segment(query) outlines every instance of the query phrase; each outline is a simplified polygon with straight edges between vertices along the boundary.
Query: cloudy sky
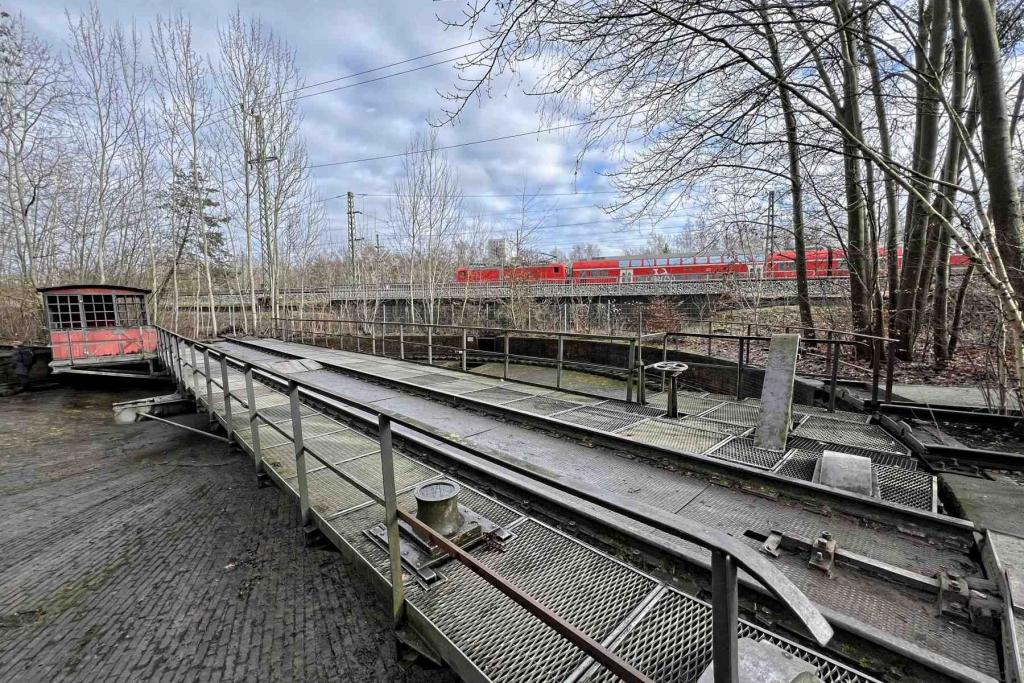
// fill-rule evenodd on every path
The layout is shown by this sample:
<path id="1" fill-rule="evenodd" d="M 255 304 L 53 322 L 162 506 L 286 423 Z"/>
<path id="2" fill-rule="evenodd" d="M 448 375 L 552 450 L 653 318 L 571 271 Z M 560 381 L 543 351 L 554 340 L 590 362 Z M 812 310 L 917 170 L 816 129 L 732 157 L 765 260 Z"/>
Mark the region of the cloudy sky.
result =
<path id="1" fill-rule="evenodd" d="M 532 202 L 537 219 L 544 219 L 533 246 L 543 251 L 557 246 L 567 251 L 577 242 L 595 242 L 609 255 L 645 241 L 638 230 L 609 219 L 599 207 L 615 198 L 601 172 L 614 167 L 618 160 L 592 152 L 577 169 L 579 140 L 572 130 L 461 147 L 450 151 L 465 191 L 467 213 L 488 216 L 497 234 L 506 229 L 521 201 L 512 195 L 522 192 L 524 181 L 529 194 L 547 195 Z M 240 5 L 244 13 L 257 15 L 296 50 L 298 63 L 307 84 L 329 80 L 461 45 L 481 36 L 445 29 L 435 16 L 456 17 L 464 4 L 458 0 L 427 0 L 340 2 L 332 0 L 252 0 Z M 352 86 L 302 99 L 303 129 L 313 165 L 364 159 L 403 152 L 413 132 L 429 130 L 428 119 L 439 116 L 443 102 L 437 91 L 450 90 L 456 75 L 449 63 L 358 85 L 362 81 L 441 61 L 474 49 L 466 47 L 304 92 L 312 93 L 340 86 Z M 537 115 L 539 102 L 512 84 L 493 91 L 489 101 L 471 103 L 458 123 L 439 130 L 440 145 L 452 145 L 526 132 L 553 125 Z M 387 240 L 384 222 L 386 196 L 399 169 L 399 158 L 334 165 L 314 170 L 321 196 L 326 198 L 352 191 L 358 193 L 364 233 L 372 240 L 375 229 Z M 180 9 L 191 17 L 200 48 L 215 54 L 218 27 L 237 6 L 225 0 L 177 2 L 173 0 L 97 0 L 104 17 L 147 27 L 157 15 Z M 65 8 L 75 13 L 85 4 L 42 0 L 16 0 L 8 7 L 22 13 L 33 30 L 56 47 L 62 47 L 67 36 Z M 340 246 L 344 240 L 344 197 L 327 200 L 331 226 L 324 247 Z M 682 219 L 666 223 L 661 229 L 678 233 Z"/>

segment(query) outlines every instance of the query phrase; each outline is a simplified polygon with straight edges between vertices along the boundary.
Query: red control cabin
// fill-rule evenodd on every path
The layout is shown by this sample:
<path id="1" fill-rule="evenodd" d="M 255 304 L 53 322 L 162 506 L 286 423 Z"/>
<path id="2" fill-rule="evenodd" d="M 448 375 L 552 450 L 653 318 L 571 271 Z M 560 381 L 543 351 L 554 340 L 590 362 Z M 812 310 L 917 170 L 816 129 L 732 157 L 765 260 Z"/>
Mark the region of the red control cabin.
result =
<path id="1" fill-rule="evenodd" d="M 66 285 L 38 289 L 42 296 L 52 351 L 51 366 L 55 372 L 75 372 L 93 374 L 153 374 L 153 361 L 157 356 L 157 331 L 149 322 L 145 297 L 150 290 L 131 287 L 104 285 Z"/>

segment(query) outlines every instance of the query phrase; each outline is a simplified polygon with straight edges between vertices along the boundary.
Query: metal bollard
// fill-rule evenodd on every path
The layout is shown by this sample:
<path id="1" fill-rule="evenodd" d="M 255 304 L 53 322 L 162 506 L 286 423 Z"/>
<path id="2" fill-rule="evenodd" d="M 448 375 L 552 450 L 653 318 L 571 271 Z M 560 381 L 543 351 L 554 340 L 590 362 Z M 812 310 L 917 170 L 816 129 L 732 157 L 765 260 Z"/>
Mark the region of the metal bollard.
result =
<path id="1" fill-rule="evenodd" d="M 558 335 L 557 340 L 557 358 L 556 381 L 556 388 L 560 389 L 562 385 L 562 379 L 564 355 L 564 338 L 562 335 Z"/>
<path id="2" fill-rule="evenodd" d="M 463 372 L 467 371 L 468 340 L 468 335 L 467 330 L 463 327 L 462 334 L 462 351 L 461 368 Z"/>

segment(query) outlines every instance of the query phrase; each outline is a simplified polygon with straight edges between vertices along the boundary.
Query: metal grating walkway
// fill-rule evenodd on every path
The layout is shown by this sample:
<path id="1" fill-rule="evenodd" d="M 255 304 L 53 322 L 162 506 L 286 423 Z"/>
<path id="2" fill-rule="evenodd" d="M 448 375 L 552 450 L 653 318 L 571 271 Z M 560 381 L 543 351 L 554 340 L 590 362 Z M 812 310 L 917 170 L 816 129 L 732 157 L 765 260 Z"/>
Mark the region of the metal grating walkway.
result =
<path id="1" fill-rule="evenodd" d="M 711 616 L 708 604 L 671 588 L 656 579 L 491 498 L 462 482 L 461 502 L 511 530 L 516 535 L 503 552 L 481 546 L 471 551 L 479 560 L 540 600 L 543 604 L 660 681 L 694 679 L 661 675 L 664 662 L 709 662 L 711 654 Z M 410 578 L 406 582 L 407 600 L 488 680 L 506 683 L 527 683 L 566 680 L 603 680 L 604 671 L 561 637 L 458 562 L 450 562 L 436 568 L 442 579 L 426 586 Z M 372 568 L 379 580 L 387 583 L 387 554 L 365 536 L 364 530 L 383 520 L 383 508 L 311 458 L 306 461 L 311 507 L 323 527 L 330 530 L 342 547 Z M 823 680 L 868 683 L 876 680 L 747 622 L 740 622 L 743 634 L 768 639 L 818 667 Z M 411 489 L 442 474 L 396 451 L 396 484 L 400 493 L 398 507 L 411 512 L 415 510 Z M 296 496 L 294 446 L 286 437 L 281 445 L 262 449 L 262 463 L 283 488 Z M 316 424 L 326 435 L 310 439 L 308 445 L 338 435 L 349 435 L 350 452 L 372 448 L 373 439 L 307 406 L 304 411 L 303 426 Z M 337 466 L 376 491 L 381 489 L 380 461 L 374 454 L 340 460 Z M 233 419 L 234 437 L 249 448 L 248 425 Z M 648 617 L 664 613 L 687 614 L 686 619 L 663 623 Z M 197 383 L 186 377 L 186 385 L 198 385 L 197 399 L 205 404 L 205 377 L 200 375 Z M 658 642 L 667 655 L 652 664 L 650 646 Z M 213 413 L 224 421 L 223 400 L 212 404 Z M 243 386 L 243 375 L 232 371 L 228 381 Z M 683 622 L 695 631 L 690 637 L 677 630 Z M 260 390 L 261 398 L 284 395 Z M 328 450 L 329 459 L 339 455 L 334 449 Z"/>

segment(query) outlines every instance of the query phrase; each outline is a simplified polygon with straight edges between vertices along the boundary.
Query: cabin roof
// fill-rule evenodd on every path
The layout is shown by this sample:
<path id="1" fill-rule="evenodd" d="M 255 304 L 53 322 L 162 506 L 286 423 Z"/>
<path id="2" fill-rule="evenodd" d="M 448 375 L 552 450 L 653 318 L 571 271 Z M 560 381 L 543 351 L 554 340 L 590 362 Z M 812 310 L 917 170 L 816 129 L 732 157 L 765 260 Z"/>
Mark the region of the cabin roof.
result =
<path id="1" fill-rule="evenodd" d="M 151 293 L 149 289 L 127 286 L 103 284 L 68 284 L 54 286 L 37 288 L 37 292 L 44 293 L 52 293 L 65 292 L 72 293 L 83 290 L 103 290 L 112 293 L 122 293 L 145 294 Z"/>

